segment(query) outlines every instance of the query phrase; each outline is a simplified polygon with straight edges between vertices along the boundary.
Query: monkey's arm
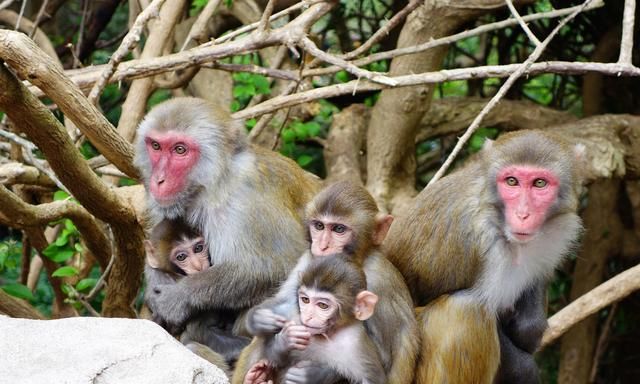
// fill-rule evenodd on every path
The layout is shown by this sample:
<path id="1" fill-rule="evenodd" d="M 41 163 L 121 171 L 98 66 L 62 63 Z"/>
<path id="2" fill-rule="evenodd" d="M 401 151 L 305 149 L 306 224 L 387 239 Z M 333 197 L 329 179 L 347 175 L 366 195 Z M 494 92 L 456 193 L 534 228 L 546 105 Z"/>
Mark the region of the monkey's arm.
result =
<path id="1" fill-rule="evenodd" d="M 170 324 L 182 324 L 196 312 L 201 310 L 226 308 L 234 310 L 247 308 L 259 303 L 276 283 L 284 278 L 288 269 L 285 262 L 275 258 L 269 262 L 263 257 L 246 255 L 233 263 L 227 262 L 219 263 L 200 273 L 187 276 L 175 284 L 157 286 L 153 293 L 157 296 L 153 299 L 157 305 L 156 314 Z"/>
<path id="2" fill-rule="evenodd" d="M 531 354 L 535 352 L 539 345 L 543 334 L 548 325 L 545 308 L 546 288 L 546 281 L 541 281 L 525 291 L 523 293 L 517 301 L 513 311 L 500 315 L 499 319 L 499 323 L 506 337 L 518 348 Z"/>

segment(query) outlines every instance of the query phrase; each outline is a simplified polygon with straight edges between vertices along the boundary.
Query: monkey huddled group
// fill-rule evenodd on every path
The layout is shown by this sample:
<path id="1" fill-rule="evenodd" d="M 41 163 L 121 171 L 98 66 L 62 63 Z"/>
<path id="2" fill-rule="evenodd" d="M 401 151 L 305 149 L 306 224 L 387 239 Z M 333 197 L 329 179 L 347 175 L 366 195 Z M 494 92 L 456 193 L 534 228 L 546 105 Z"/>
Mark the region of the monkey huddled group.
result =
<path id="1" fill-rule="evenodd" d="M 195 98 L 174 98 L 152 109 L 137 129 L 136 164 L 142 173 L 153 227 L 148 238 L 145 300 L 152 318 L 194 351 L 226 371 L 234 384 L 284 383 L 536 383 L 540 378 L 533 356 L 547 323 L 544 305 L 545 284 L 553 270 L 574 245 L 582 227 L 577 213 L 582 148 L 565 142 L 561 137 L 540 131 L 526 131 L 504 134 L 494 142 L 488 141 L 475 160 L 421 192 L 412 207 L 394 218 L 381 212 L 365 187 L 347 180 L 325 186 L 290 160 L 248 142 L 242 125 L 216 106 Z"/>

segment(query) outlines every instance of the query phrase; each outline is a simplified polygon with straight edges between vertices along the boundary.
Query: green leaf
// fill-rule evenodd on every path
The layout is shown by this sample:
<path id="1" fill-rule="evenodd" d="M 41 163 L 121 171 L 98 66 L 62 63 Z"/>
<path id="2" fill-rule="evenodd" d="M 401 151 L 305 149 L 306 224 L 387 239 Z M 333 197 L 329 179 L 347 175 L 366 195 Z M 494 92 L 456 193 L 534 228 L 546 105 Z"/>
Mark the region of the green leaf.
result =
<path id="1" fill-rule="evenodd" d="M 336 81 L 341 83 L 345 83 L 349 81 L 349 74 L 345 71 L 343 70 L 336 73 L 335 76 Z"/>
<path id="2" fill-rule="evenodd" d="M 258 94 L 269 94 L 271 93 L 270 84 L 268 80 L 265 76 L 259 75 L 254 75 L 252 79 L 255 87 Z"/>
<path id="3" fill-rule="evenodd" d="M 250 130 L 257 124 L 257 119 L 253 118 L 245 121 L 245 127 Z"/>
<path id="4" fill-rule="evenodd" d="M 87 278 L 80 280 L 76 285 L 76 290 L 79 291 L 84 291 L 94 287 L 97 283 L 97 279 L 93 278 Z"/>
<path id="5" fill-rule="evenodd" d="M 289 142 L 289 143 L 294 141 L 296 137 L 296 133 L 291 129 L 287 129 L 289 128 L 282 130 L 282 138 L 285 143 Z"/>
<path id="6" fill-rule="evenodd" d="M 52 274 L 53 277 L 64 277 L 75 276 L 79 274 L 79 272 L 75 267 L 69 266 L 65 266 L 60 268 L 59 268 L 55 271 Z"/>
<path id="7" fill-rule="evenodd" d="M 75 252 L 73 250 L 63 249 L 57 248 L 57 252 L 56 252 L 51 255 L 44 254 L 46 256 L 53 261 L 60 263 L 64 262 L 68 260 L 72 257 Z"/>
<path id="8" fill-rule="evenodd" d="M 6 293 L 12 296 L 23 299 L 27 300 L 31 300 L 35 299 L 30 289 L 26 286 L 22 284 L 16 283 L 8 284 L 1 287 Z"/>
<path id="9" fill-rule="evenodd" d="M 314 137 L 319 135 L 321 131 L 321 125 L 314 121 L 310 121 L 305 124 L 309 137 Z"/>
<path id="10" fill-rule="evenodd" d="M 302 167 L 304 167 L 308 165 L 312 162 L 313 158 L 311 156 L 307 155 L 301 155 L 301 156 L 297 158 L 297 163 Z"/>
<path id="11" fill-rule="evenodd" d="M 78 252 L 83 252 L 83 246 L 79 243 L 75 243 L 74 245 L 74 249 Z"/>
<path id="12" fill-rule="evenodd" d="M 256 90 L 253 84 L 238 84 L 233 87 L 233 96 L 237 98 L 248 98 L 253 96 L 256 95 Z"/>
<path id="13" fill-rule="evenodd" d="M 72 232 L 76 232 L 77 230 L 76 226 L 74 224 L 71 220 L 66 219 L 64 222 L 65 227 L 68 231 Z"/>
<path id="14" fill-rule="evenodd" d="M 60 190 L 59 190 L 55 192 L 53 196 L 54 201 L 64 200 L 70 197 L 70 195 L 64 191 Z"/>
<path id="15" fill-rule="evenodd" d="M 63 231 L 60 236 L 56 239 L 54 244 L 58 247 L 62 247 L 68 243 L 69 233 L 68 231 Z"/>

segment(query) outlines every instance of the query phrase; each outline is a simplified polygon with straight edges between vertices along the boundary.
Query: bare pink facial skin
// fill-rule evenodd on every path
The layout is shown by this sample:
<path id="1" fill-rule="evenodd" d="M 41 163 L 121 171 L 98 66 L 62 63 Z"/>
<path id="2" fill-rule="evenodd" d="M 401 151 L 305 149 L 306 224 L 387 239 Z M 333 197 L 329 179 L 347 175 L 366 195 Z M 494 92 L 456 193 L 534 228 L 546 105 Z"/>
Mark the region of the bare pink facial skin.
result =
<path id="1" fill-rule="evenodd" d="M 306 326 L 309 333 L 313 335 L 324 334 L 330 329 L 335 322 L 337 315 L 338 307 L 337 302 L 334 296 L 328 293 L 320 292 L 313 290 L 306 290 L 301 288 L 299 292 L 299 298 L 300 316 L 302 324 Z"/>
<path id="2" fill-rule="evenodd" d="M 517 242 L 526 242 L 532 239 L 540 230 L 547 216 L 549 209 L 557 199 L 559 188 L 559 181 L 556 175 L 547 169 L 523 165 L 514 165 L 502 169 L 497 175 L 496 180 L 498 192 L 505 205 L 505 217 L 507 229 Z"/>
<path id="3" fill-rule="evenodd" d="M 322 217 L 321 219 L 312 221 L 309 227 L 312 242 L 311 247 L 311 253 L 315 256 L 325 256 L 337 253 L 342 252 L 345 245 L 346 245 L 352 240 L 353 234 L 351 228 L 341 223 L 336 222 L 329 217 Z"/>
<path id="4" fill-rule="evenodd" d="M 204 271 L 210 266 L 208 250 L 205 246 L 203 237 L 199 237 L 188 241 L 183 241 L 175 247 L 170 256 L 170 260 L 186 274 L 189 275 Z"/>
<path id="5" fill-rule="evenodd" d="M 199 160 L 200 154 L 200 147 L 193 139 L 187 136 L 172 132 L 164 133 L 157 132 L 152 130 L 147 135 L 145 139 L 146 149 L 150 157 L 152 168 L 149 188 L 152 195 L 160 204 L 165 203 L 171 203 L 178 193 L 184 190 L 187 183 L 189 173 L 194 164 Z"/>

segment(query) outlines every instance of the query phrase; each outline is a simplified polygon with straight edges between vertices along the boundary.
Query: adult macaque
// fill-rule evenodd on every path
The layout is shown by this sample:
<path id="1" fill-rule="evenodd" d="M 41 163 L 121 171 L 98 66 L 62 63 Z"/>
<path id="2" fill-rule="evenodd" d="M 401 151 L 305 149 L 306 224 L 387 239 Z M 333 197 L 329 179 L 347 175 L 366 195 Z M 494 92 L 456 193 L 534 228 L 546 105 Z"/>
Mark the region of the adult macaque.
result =
<path id="1" fill-rule="evenodd" d="M 466 166 L 425 189 L 417 196 L 414 206 L 392 225 L 384 250 L 403 275 L 417 304 L 427 305 L 418 320 L 422 329 L 422 355 L 418 367 L 416 381 L 422 383 L 488 383 L 494 381 L 503 354 L 498 380 L 523 382 L 538 381 L 538 373 L 532 355 L 538 344 L 546 323 L 541 288 L 565 254 L 571 250 L 582 228 L 581 221 L 576 213 L 580 183 L 578 158 L 582 156 L 583 146 L 573 147 L 556 135 L 538 131 L 523 131 L 503 135 L 495 142 L 488 141 L 477 158 Z M 526 372 L 516 372 L 513 367 L 526 368 Z M 498 331 L 496 320 L 499 316 L 501 324 Z"/>
<path id="2" fill-rule="evenodd" d="M 171 326 L 181 326 L 199 312 L 207 311 L 239 313 L 260 302 L 287 274 L 306 247 L 302 218 L 304 207 L 317 190 L 320 181 L 314 176 L 306 173 L 291 160 L 271 151 L 252 146 L 248 143 L 242 124 L 231 119 L 225 111 L 203 100 L 194 98 L 175 98 L 159 105 L 150 111 L 138 128 L 136 143 L 136 165 L 140 170 L 148 195 L 147 204 L 154 222 L 169 219 L 181 218 L 203 235 L 209 251 L 211 266 L 204 271 L 184 277 L 174 284 L 165 284 L 167 273 L 151 268 L 147 276 L 148 290 L 152 293 L 148 299 L 155 315 Z M 234 327 L 239 333 L 241 327 Z"/>
<path id="3" fill-rule="evenodd" d="M 274 338 L 260 339 L 248 361 L 257 363 L 244 377 L 234 377 L 234 383 L 257 384 L 269 380 L 279 383 L 299 382 L 296 371 L 288 369 L 299 364 L 313 363 L 326 369 L 335 371 L 341 376 L 353 383 L 387 383 L 386 375 L 375 345 L 367 334 L 362 322 L 372 315 L 378 298 L 375 294 L 366 290 L 367 284 L 365 275 L 360 266 L 355 263 L 349 255 L 340 254 L 327 257 L 317 258 L 311 262 L 299 278 L 299 287 L 297 293 L 292 299 L 297 299 L 298 309 L 293 321 L 288 321 L 280 333 Z"/>
<path id="4" fill-rule="evenodd" d="M 147 261 L 146 276 L 151 273 L 149 269 L 164 271 L 174 280 L 166 283 L 176 283 L 180 278 L 204 271 L 210 266 L 208 249 L 205 245 L 203 237 L 181 219 L 165 219 L 154 227 L 145 243 Z M 151 318 L 179 338 L 181 342 L 188 346 L 195 344 L 194 351 L 209 361 L 225 361 L 225 365 L 215 364 L 224 369 L 228 370 L 236 361 L 242 349 L 250 343 L 250 338 L 234 334 L 234 326 L 238 313 L 223 310 L 202 312 L 194 316 L 181 328 L 169 327 L 156 317 L 151 307 L 152 314 Z M 147 289 L 146 298 L 153 296 L 153 292 Z M 221 356 L 216 358 L 210 357 L 218 354 Z M 210 348 L 211 352 L 204 350 Z"/>
<path id="5" fill-rule="evenodd" d="M 290 313 L 298 308 L 294 299 L 298 284 L 298 277 L 313 259 L 337 253 L 345 253 L 357 263 L 362 263 L 368 284 L 368 289 L 380 298 L 373 316 L 366 321 L 366 329 L 377 348 L 390 383 L 412 383 L 419 344 L 418 331 L 411 297 L 401 275 L 379 250 L 393 219 L 390 215 L 380 213 L 374 200 L 364 187 L 344 181 L 330 185 L 322 190 L 307 206 L 306 217 L 310 250 L 302 255 L 298 263 L 276 295 L 249 311 L 247 328 L 251 334 L 263 337 L 273 336 L 283 328 Z M 330 383 L 340 379 L 312 364 L 302 367 L 294 367 L 307 383 Z M 243 377 L 250 367 L 244 359 L 244 351 L 238 362 L 237 371 L 241 372 Z M 253 344 L 247 349 L 246 354 L 253 348 Z"/>

